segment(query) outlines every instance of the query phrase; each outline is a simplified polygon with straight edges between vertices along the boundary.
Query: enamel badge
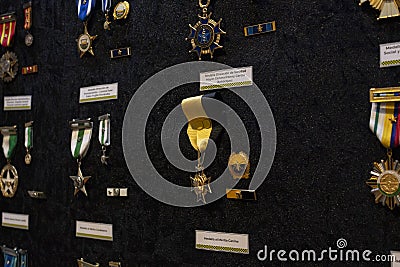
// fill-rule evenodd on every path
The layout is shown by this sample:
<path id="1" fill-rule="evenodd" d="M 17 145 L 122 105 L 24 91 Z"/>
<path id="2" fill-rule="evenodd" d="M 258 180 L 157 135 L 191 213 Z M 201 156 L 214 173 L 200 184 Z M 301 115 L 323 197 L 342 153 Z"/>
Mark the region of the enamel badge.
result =
<path id="1" fill-rule="evenodd" d="M 193 26 L 189 23 L 190 31 L 189 37 L 185 40 L 189 40 L 191 43 L 193 49 L 188 52 L 196 53 L 200 61 L 202 59 L 202 55 L 207 55 L 208 53 L 212 59 L 213 57 L 214 51 L 223 47 L 219 43 L 221 38 L 221 34 L 227 34 L 220 27 L 221 19 L 217 22 L 212 19 L 211 18 L 212 13 L 208 13 L 207 9 L 210 3 L 210 0 L 207 0 L 207 4 L 202 4 L 202 0 L 199 0 L 200 9 L 201 7 L 204 14 L 199 15 L 200 20 Z"/>

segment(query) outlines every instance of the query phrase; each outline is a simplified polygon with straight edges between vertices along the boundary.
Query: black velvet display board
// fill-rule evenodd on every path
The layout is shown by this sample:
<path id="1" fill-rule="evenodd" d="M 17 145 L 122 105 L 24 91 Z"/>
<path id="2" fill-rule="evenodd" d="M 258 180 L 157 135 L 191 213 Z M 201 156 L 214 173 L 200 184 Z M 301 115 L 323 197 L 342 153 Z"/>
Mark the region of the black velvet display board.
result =
<path id="1" fill-rule="evenodd" d="M 373 162 L 385 157 L 385 150 L 368 126 L 370 113 L 369 88 L 399 85 L 399 67 L 379 69 L 379 44 L 400 41 L 400 19 L 376 20 L 378 12 L 368 5 L 360 7 L 355 0 L 328 1 L 210 0 L 214 19 L 223 18 L 221 26 L 227 33 L 223 38 L 224 49 L 215 54 L 215 61 L 234 67 L 253 66 L 254 80 L 267 99 L 274 115 L 277 132 L 276 154 L 273 165 L 265 181 L 257 191 L 258 200 L 254 202 L 231 201 L 224 198 L 208 205 L 196 208 L 179 208 L 164 204 L 147 195 L 131 177 L 125 162 L 122 146 L 122 128 L 126 107 L 140 85 L 159 71 L 176 64 L 198 60 L 194 54 L 189 54 L 190 44 L 185 39 L 189 32 L 188 24 L 197 22 L 200 11 L 196 0 L 174 1 L 130 1 L 131 11 L 127 20 L 112 23 L 110 33 L 103 30 L 104 17 L 99 0 L 89 22 L 89 33 L 98 36 L 94 43 L 95 58 L 87 54 L 80 60 L 75 41 L 83 31 L 83 25 L 78 19 L 75 1 L 33 0 L 33 47 L 24 46 L 22 1 L 0 0 L 0 12 L 17 11 L 17 32 L 12 49 L 18 56 L 20 66 L 38 64 L 39 74 L 22 76 L 20 72 L 14 81 L 8 84 L 0 83 L 0 103 L 4 96 L 32 95 L 32 111 L 0 111 L 0 125 L 18 125 L 18 143 L 13 163 L 18 170 L 20 180 L 17 195 L 13 199 L 0 198 L 0 211 L 30 214 L 30 227 L 29 231 L 0 227 L 0 243 L 11 247 L 15 246 L 29 250 L 30 266 L 76 266 L 76 259 L 82 257 L 89 262 L 99 262 L 101 266 L 108 266 L 108 261 L 122 261 L 122 266 L 155 265 L 235 265 L 239 266 L 280 265 L 279 260 L 260 262 L 256 253 L 267 245 L 269 250 L 313 249 L 317 251 L 336 247 L 336 241 L 341 238 L 347 239 L 347 249 L 372 250 L 372 255 L 389 254 L 391 250 L 400 250 L 400 213 L 374 203 L 374 198 L 366 184 Z M 185 98 L 199 94 L 198 85 L 192 84 L 174 89 L 157 104 L 147 126 L 147 150 L 156 167 L 164 176 L 173 177 L 173 183 L 190 186 L 189 173 L 172 168 L 160 149 L 160 128 L 167 114 Z M 69 119 L 90 117 L 95 121 L 91 147 L 82 165 L 83 174 L 93 176 L 87 184 L 88 198 L 80 193 L 74 198 L 71 176 L 76 174 L 77 166 L 71 155 Z M 195 250 L 195 229 L 249 234 L 250 255 Z M 259 155 L 260 134 L 255 119 L 247 105 L 225 89 L 222 93 L 225 102 L 238 112 L 245 123 L 251 140 L 251 171 L 255 169 Z M 79 87 L 119 82 L 118 100 L 84 104 L 79 104 Z M 108 223 L 114 226 L 114 242 L 109 242 L 75 237 L 75 220 Z M 111 113 L 112 123 L 109 167 L 100 164 L 101 149 L 97 140 L 98 128 L 97 116 Z M 34 119 L 34 137 L 33 160 L 30 166 L 24 165 L 23 124 Z M 218 144 L 218 156 L 212 167 L 211 176 L 220 174 L 226 167 L 230 151 L 229 138 L 223 134 Z M 276 20 L 277 32 L 252 37 L 244 37 L 243 26 Z M 132 47 L 132 57 L 110 60 L 109 49 L 128 46 Z M 106 187 L 128 187 L 129 198 L 110 198 L 106 196 Z M 181 148 L 186 157 L 194 159 L 196 155 L 182 129 Z M 36 200 L 29 197 L 26 190 L 45 191 L 48 200 Z M 399 149 L 394 151 L 394 158 L 400 158 Z M 337 266 L 356 263 L 337 262 Z M 5 165 L 5 158 L 1 156 L 0 165 Z M 331 265 L 328 260 L 321 265 Z"/>

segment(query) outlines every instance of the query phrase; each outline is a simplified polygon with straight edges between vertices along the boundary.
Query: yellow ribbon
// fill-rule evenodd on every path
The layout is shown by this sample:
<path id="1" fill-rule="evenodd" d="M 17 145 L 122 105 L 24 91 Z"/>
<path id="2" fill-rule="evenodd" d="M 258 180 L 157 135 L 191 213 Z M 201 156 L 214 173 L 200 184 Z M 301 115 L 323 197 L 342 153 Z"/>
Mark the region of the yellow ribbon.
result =
<path id="1" fill-rule="evenodd" d="M 182 109 L 189 123 L 188 124 L 187 134 L 192 145 L 194 149 L 201 153 L 205 151 L 207 147 L 209 138 L 211 134 L 212 130 L 212 122 L 208 117 L 203 107 L 202 102 L 202 96 L 198 96 L 185 99 L 181 102 Z"/>

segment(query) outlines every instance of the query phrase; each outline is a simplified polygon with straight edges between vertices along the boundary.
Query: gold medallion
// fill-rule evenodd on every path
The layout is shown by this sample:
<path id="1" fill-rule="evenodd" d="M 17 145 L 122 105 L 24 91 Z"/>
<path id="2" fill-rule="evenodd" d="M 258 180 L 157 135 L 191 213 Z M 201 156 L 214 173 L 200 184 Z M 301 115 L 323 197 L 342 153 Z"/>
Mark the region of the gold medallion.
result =
<path id="1" fill-rule="evenodd" d="M 11 198 L 15 195 L 18 185 L 18 175 L 17 171 L 15 167 L 9 163 L 7 163 L 7 165 L 1 170 L 0 177 L 1 181 L 0 185 L 1 191 L 4 197 Z"/>
<path id="2" fill-rule="evenodd" d="M 228 164 L 229 170 L 234 179 L 239 179 L 244 178 L 242 179 L 247 179 L 249 178 L 250 166 L 249 159 L 246 153 L 242 152 L 238 152 L 240 153 L 232 153 L 229 159 Z"/>
<path id="3" fill-rule="evenodd" d="M 376 203 L 382 203 L 382 205 L 387 205 L 391 210 L 400 205 L 400 164 L 396 159 L 394 162 L 389 152 L 387 160 L 381 160 L 381 162 L 374 162 L 374 167 L 371 172 L 371 176 L 367 183 L 372 189 L 371 192 L 374 194 Z"/>
<path id="4" fill-rule="evenodd" d="M 27 153 L 25 156 L 25 164 L 28 165 L 31 163 L 32 157 L 29 152 L 28 150 Z"/>
<path id="5" fill-rule="evenodd" d="M 115 20 L 126 19 L 128 15 L 130 6 L 129 5 L 128 1 L 118 2 L 114 9 L 113 16 Z"/>

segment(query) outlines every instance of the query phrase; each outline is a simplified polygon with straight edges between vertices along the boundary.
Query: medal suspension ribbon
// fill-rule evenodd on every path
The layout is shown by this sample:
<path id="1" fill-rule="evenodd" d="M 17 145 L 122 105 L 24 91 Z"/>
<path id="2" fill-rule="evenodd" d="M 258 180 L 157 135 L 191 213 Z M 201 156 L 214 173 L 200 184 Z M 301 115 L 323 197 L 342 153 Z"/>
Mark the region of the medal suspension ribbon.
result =
<path id="1" fill-rule="evenodd" d="M 23 5 L 25 19 L 24 28 L 27 31 L 31 28 L 32 24 L 32 2 L 30 1 Z"/>
<path id="2" fill-rule="evenodd" d="M 92 134 L 92 122 L 87 121 L 85 122 L 72 122 L 71 125 L 72 130 L 71 143 L 71 152 L 74 159 L 77 159 L 78 163 L 79 164 L 82 158 L 84 158 L 89 148 Z"/>
<path id="3" fill-rule="evenodd" d="M 92 9 L 94 9 L 96 1 L 94 0 L 77 0 L 78 14 L 78 16 L 81 21 L 85 22 L 91 13 Z"/>
<path id="4" fill-rule="evenodd" d="M 3 136 L 3 141 L 2 145 L 3 151 L 8 163 L 9 163 L 13 154 L 14 153 L 17 142 L 17 133 L 16 126 L 12 126 L 14 127 L 4 127 L 0 128 L 0 130 Z"/>
<path id="5" fill-rule="evenodd" d="M 11 44 L 12 39 L 15 33 L 16 23 L 16 17 L 14 13 L 10 14 L 0 15 L 0 41 L 2 46 L 5 47 L 9 47 Z"/>
<path id="6" fill-rule="evenodd" d="M 370 128 L 372 132 L 376 135 L 384 147 L 390 149 L 398 147 L 400 143 L 400 123 L 398 123 L 399 116 L 400 112 L 400 102 L 384 102 L 380 103 L 372 103 L 371 113 L 370 120 Z"/>
<path id="7" fill-rule="evenodd" d="M 111 0 L 102 0 L 102 9 L 103 13 L 106 13 L 106 15 L 109 11 L 111 7 Z"/>
<path id="8" fill-rule="evenodd" d="M 187 134 L 189 138 L 190 142 L 192 146 L 198 153 L 198 165 L 197 167 L 198 171 L 203 171 L 204 153 L 207 147 L 208 143 L 212 130 L 212 122 L 208 117 L 204 109 L 201 101 L 203 96 L 199 96 L 188 98 L 183 100 L 181 105 L 184 113 L 189 123 L 188 124 Z"/>
<path id="9" fill-rule="evenodd" d="M 110 118 L 107 116 L 101 119 L 100 118 L 99 135 L 99 141 L 102 147 L 102 148 L 110 145 Z"/>
<path id="10" fill-rule="evenodd" d="M 33 148 L 33 122 L 29 122 L 25 124 L 25 143 L 24 143 L 27 153 Z"/>

